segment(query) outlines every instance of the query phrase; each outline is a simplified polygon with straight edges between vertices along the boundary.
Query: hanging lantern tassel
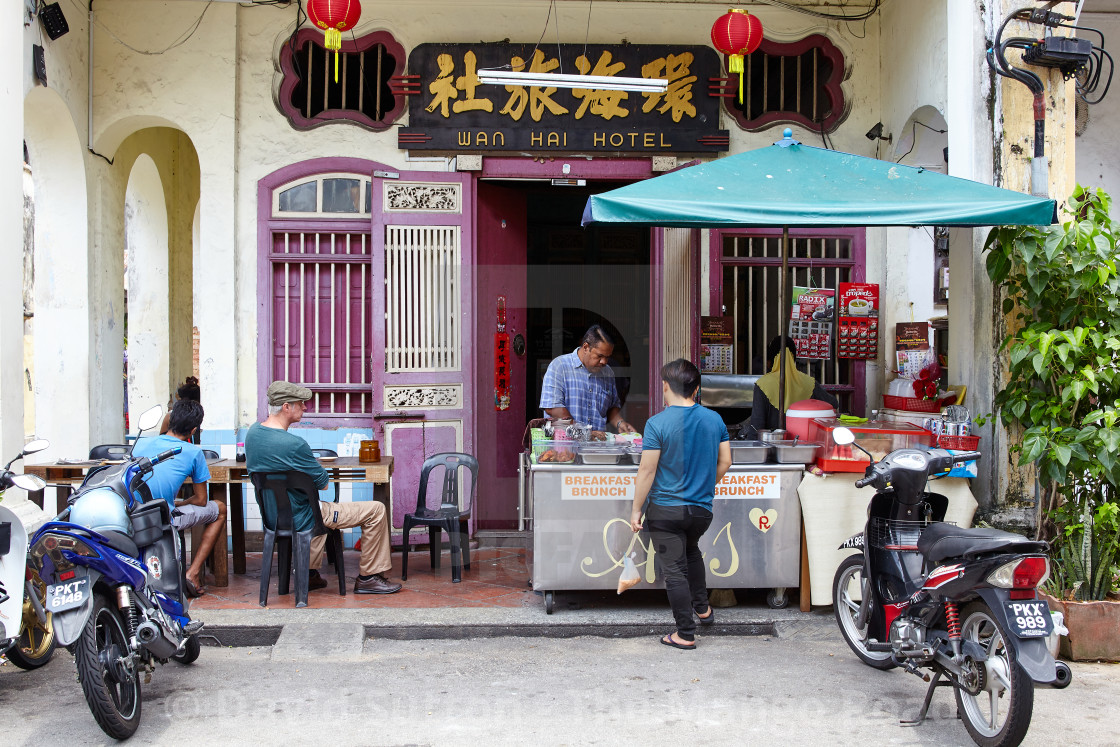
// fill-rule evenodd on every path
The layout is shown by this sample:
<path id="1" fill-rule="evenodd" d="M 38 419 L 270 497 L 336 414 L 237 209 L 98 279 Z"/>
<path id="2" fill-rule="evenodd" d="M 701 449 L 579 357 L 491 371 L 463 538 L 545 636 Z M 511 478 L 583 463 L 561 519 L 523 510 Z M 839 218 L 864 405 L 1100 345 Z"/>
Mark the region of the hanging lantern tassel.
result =
<path id="1" fill-rule="evenodd" d="M 728 56 L 728 72 L 739 76 L 738 102 L 742 105 L 744 98 L 744 86 L 745 68 L 744 55 L 749 55 L 757 49 L 763 38 L 762 25 L 758 18 L 742 10 L 730 9 L 725 15 L 716 20 L 711 31 L 712 44 L 719 51 Z"/>
<path id="2" fill-rule="evenodd" d="M 352 30 L 358 22 L 361 12 L 360 0 L 308 0 L 307 5 L 308 17 L 313 24 L 324 32 L 324 47 L 335 53 L 334 78 L 336 85 L 338 82 L 338 69 L 343 30 Z"/>
<path id="3" fill-rule="evenodd" d="M 739 76 L 738 95 L 738 100 L 741 105 L 743 102 L 743 93 L 744 89 L 743 78 L 743 74 L 745 69 L 743 56 L 739 54 L 733 54 L 729 56 L 728 71 Z"/>
<path id="4" fill-rule="evenodd" d="M 329 28 L 325 30 L 324 39 L 324 47 L 329 50 L 334 51 L 334 80 L 337 85 L 338 82 L 339 57 L 342 39 L 340 30 L 333 28 Z"/>

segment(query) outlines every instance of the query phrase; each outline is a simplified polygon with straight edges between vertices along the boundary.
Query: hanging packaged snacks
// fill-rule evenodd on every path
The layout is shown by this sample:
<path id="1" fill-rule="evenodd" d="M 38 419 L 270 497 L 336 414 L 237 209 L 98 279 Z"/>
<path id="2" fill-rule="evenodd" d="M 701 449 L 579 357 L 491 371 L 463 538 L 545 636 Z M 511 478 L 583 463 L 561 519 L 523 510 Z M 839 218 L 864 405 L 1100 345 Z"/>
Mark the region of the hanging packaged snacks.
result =
<path id="1" fill-rule="evenodd" d="M 878 355 L 879 325 L 879 285 L 869 283 L 839 283 L 838 336 L 837 350 L 839 358 L 854 359 L 876 359 Z"/>

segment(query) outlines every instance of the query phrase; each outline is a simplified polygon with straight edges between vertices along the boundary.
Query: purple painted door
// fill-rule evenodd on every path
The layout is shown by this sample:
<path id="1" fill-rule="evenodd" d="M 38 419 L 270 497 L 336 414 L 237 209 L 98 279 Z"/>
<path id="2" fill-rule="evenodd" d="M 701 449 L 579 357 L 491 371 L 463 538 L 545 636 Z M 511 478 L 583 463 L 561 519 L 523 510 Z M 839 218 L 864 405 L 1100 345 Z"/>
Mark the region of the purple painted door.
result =
<path id="1" fill-rule="evenodd" d="M 373 314 L 372 394 L 374 405 L 374 437 L 381 439 L 383 451 L 395 458 L 391 488 L 393 529 L 400 530 L 404 514 L 416 508 L 420 470 L 425 459 L 433 454 L 451 451 L 474 453 L 472 438 L 474 335 L 473 181 L 469 175 L 443 172 L 374 172 L 371 191 Z M 430 499 L 438 502 L 439 480 L 428 487 Z"/>

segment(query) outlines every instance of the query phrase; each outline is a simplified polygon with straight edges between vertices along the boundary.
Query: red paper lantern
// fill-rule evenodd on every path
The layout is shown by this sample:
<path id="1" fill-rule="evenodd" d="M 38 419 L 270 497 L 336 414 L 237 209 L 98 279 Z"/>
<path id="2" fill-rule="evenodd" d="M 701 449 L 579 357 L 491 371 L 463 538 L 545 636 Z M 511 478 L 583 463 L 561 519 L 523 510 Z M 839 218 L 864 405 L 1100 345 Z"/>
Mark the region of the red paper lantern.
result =
<path id="1" fill-rule="evenodd" d="M 711 31 L 712 45 L 720 52 L 729 56 L 728 71 L 739 75 L 739 103 L 743 102 L 743 87 L 744 55 L 749 54 L 757 49 L 763 38 L 762 24 L 758 18 L 743 10 L 731 9 L 715 21 Z"/>
<path id="2" fill-rule="evenodd" d="M 358 22 L 361 14 L 361 6 L 359 0 L 307 0 L 308 19 L 317 27 L 325 31 L 324 47 L 335 52 L 335 82 L 338 82 L 338 53 L 341 47 L 342 32 L 352 30 Z"/>

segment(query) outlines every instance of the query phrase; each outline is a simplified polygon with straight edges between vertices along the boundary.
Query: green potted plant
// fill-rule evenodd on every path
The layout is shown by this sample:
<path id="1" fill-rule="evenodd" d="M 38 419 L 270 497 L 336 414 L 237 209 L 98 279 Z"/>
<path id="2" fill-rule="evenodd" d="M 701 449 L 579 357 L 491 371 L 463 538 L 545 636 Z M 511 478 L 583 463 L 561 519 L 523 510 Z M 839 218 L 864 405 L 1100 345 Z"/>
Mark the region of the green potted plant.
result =
<path id="1" fill-rule="evenodd" d="M 1120 466 L 1120 284 L 1117 250 L 1118 224 L 1109 217 L 1111 198 L 1102 191 L 1077 187 L 1069 201 L 1067 221 L 1048 227 L 1003 226 L 992 229 L 986 243 L 988 275 L 1001 295 L 1008 330 L 1001 347 L 1007 366 L 1006 383 L 995 399 L 1000 419 L 1020 439 L 1012 448 L 1021 467 L 1034 467 L 1038 490 L 1037 536 L 1051 541 L 1052 575 L 1047 587 L 1054 608 L 1064 611 L 1069 631 L 1066 653 L 1073 658 L 1120 658 L 1120 603 L 1105 601 L 1116 591 Z"/>

